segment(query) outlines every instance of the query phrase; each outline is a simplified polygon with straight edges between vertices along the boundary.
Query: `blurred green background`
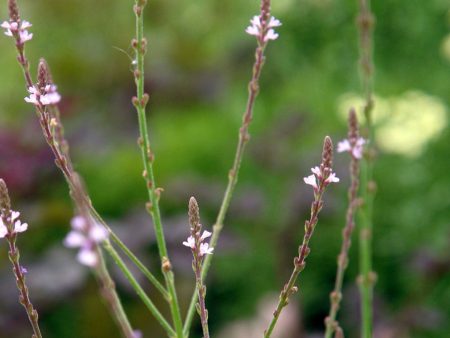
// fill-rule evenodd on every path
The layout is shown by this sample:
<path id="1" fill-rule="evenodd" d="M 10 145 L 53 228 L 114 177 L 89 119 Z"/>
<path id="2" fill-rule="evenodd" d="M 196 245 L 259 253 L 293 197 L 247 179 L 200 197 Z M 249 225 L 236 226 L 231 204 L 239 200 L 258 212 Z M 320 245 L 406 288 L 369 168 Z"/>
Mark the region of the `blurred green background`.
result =
<path id="1" fill-rule="evenodd" d="M 241 169 L 240 178 L 208 279 L 207 301 L 213 338 L 260 337 L 281 289 L 290 274 L 293 258 L 303 235 L 303 221 L 308 216 L 312 190 L 301 181 L 320 160 L 322 137 L 329 134 L 336 142 L 346 137 L 346 113 L 351 106 L 361 110 L 361 94 L 358 70 L 358 37 L 355 25 L 358 1 L 316 0 L 273 0 L 272 13 L 284 23 L 278 30 L 280 37 L 269 45 L 251 130 L 252 137 Z M 447 0 L 385 0 L 372 3 L 377 20 L 374 40 L 377 141 L 380 152 L 374 169 L 378 188 L 375 204 L 374 267 L 378 275 L 375 293 L 375 337 L 447 337 L 450 330 L 450 132 L 448 128 L 450 44 L 450 8 Z M 254 57 L 255 39 L 243 32 L 250 18 L 259 11 L 259 1 L 155 1 L 150 1 L 145 14 L 149 52 L 146 58 L 146 88 L 150 95 L 148 119 L 156 161 L 157 182 L 164 188 L 161 204 L 169 250 L 176 273 L 181 303 L 185 310 L 193 288 L 190 252 L 180 244 L 188 236 L 187 201 L 192 194 L 198 199 L 205 228 L 213 224 L 227 181 L 227 173 L 231 166 Z M 47 58 L 62 97 L 61 111 L 76 168 L 84 177 L 95 205 L 130 247 L 157 273 L 159 268 L 151 221 L 144 209 L 146 195 L 136 140 L 138 133 L 136 115 L 130 101 L 134 91 L 130 62 L 130 40 L 134 33 L 133 1 L 20 0 L 22 18 L 33 22 L 34 39 L 26 45 L 34 73 L 39 56 Z M 75 252 L 61 246 L 73 212 L 64 178 L 56 169 L 40 131 L 33 109 L 23 101 L 25 90 L 12 42 L 7 36 L 0 39 L 0 174 L 9 186 L 14 205 L 31 227 L 19 240 L 23 265 L 27 267 L 32 299 L 39 311 L 44 337 L 85 338 L 119 337 L 117 330 L 97 292 L 96 283 L 90 272 L 75 261 Z M 320 337 L 329 305 L 346 206 L 348 156 L 338 155 L 334 167 L 342 183 L 330 187 L 305 270 L 300 279 L 300 291 L 283 314 L 277 338 Z M 19 303 L 3 240 L 0 245 L 0 337 L 30 337 L 30 329 Z M 355 236 L 344 288 L 344 299 L 339 317 L 348 337 L 359 336 L 358 292 L 355 282 L 358 273 L 357 240 Z M 111 263 L 111 268 L 133 326 L 142 330 L 145 338 L 165 336 L 121 275 Z M 157 304 L 163 304 L 146 282 L 140 279 Z M 7 19 L 6 1 L 2 1 L 1 19 Z M 196 324 L 194 337 L 202 336 Z"/>

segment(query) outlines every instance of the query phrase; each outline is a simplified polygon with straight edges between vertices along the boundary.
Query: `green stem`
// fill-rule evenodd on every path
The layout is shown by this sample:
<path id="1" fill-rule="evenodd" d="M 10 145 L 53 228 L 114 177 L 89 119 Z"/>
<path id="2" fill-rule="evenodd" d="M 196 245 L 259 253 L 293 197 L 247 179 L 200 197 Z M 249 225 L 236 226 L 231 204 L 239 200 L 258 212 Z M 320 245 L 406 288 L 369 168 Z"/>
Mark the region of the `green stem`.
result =
<path id="1" fill-rule="evenodd" d="M 139 284 L 125 265 L 108 241 L 103 244 L 104 249 L 109 253 L 135 290 L 138 295 L 152 314 L 166 331 L 169 337 L 173 337 L 175 334 L 175 332 L 153 303 Z"/>
<path id="2" fill-rule="evenodd" d="M 360 38 L 360 58 L 361 80 L 365 98 L 364 114 L 366 119 L 366 129 L 368 144 L 367 152 L 363 162 L 361 180 L 362 196 L 363 204 L 360 210 L 360 217 L 361 221 L 359 250 L 360 260 L 360 269 L 359 286 L 361 297 L 361 315 L 362 319 L 361 334 L 363 338 L 372 338 L 373 316 L 373 288 L 375 281 L 375 275 L 372 269 L 372 240 L 373 218 L 373 207 L 375 188 L 375 184 L 373 180 L 374 144 L 374 140 L 375 131 L 372 114 L 374 105 L 373 100 L 373 33 L 374 19 L 370 6 L 370 0 L 359 0 L 359 10 L 358 23 Z"/>
<path id="3" fill-rule="evenodd" d="M 109 233 L 111 239 L 125 254 L 136 266 L 143 274 L 155 287 L 163 296 L 167 300 L 169 297 L 169 295 L 165 288 L 158 280 L 133 253 L 120 239 L 98 213 L 94 207 L 90 203 L 90 211 L 94 218 L 106 228 Z"/>
<path id="4" fill-rule="evenodd" d="M 136 0 L 134 8 L 136 16 L 136 37 L 133 42 L 133 46 L 136 51 L 136 68 L 134 72 L 137 94 L 133 101 L 137 111 L 138 117 L 140 135 L 139 140 L 142 160 L 144 167 L 144 176 L 146 183 L 149 198 L 148 209 L 152 217 L 160 257 L 162 264 L 162 270 L 165 280 L 167 290 L 169 294 L 168 298 L 174 326 L 178 338 L 183 338 L 183 325 L 175 287 L 174 276 L 169 259 L 164 235 L 159 206 L 159 199 L 160 191 L 156 185 L 153 167 L 154 156 L 151 149 L 149 140 L 145 109 L 148 101 L 148 95 L 144 93 L 144 56 L 146 52 L 147 41 L 144 37 L 144 21 L 143 12 L 146 4 L 146 0 Z"/>

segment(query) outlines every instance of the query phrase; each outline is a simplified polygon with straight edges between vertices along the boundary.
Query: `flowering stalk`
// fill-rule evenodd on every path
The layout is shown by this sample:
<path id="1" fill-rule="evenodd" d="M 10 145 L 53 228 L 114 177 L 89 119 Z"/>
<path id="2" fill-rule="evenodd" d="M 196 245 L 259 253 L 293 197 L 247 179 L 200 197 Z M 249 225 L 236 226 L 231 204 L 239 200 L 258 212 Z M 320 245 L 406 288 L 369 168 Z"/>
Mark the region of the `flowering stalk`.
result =
<path id="1" fill-rule="evenodd" d="M 159 253 L 162 264 L 162 272 L 164 276 L 167 291 L 169 295 L 168 299 L 175 331 L 178 338 L 183 338 L 183 326 L 175 286 L 174 276 L 168 254 L 164 234 L 159 205 L 159 200 L 162 189 L 157 187 L 153 167 L 154 155 L 151 149 L 148 133 L 146 117 L 146 106 L 150 96 L 144 92 L 144 59 L 147 49 L 147 41 L 144 35 L 144 19 L 143 15 L 147 0 L 135 0 L 134 10 L 136 18 L 136 35 L 132 42 L 132 46 L 135 51 L 135 64 L 134 75 L 136 87 L 136 96 L 131 100 L 137 111 L 140 135 L 138 141 L 144 168 L 143 176 L 146 182 L 147 189 L 149 200 L 147 204 L 147 209 L 152 217 Z"/>
<path id="2" fill-rule="evenodd" d="M 290 296 L 299 290 L 295 285 L 297 278 L 306 265 L 306 259 L 310 251 L 309 244 L 310 239 L 318 222 L 318 216 L 323 206 L 323 200 L 322 198 L 327 186 L 331 183 L 339 182 L 339 178 L 332 172 L 333 146 L 331 139 L 327 136 L 324 141 L 322 156 L 322 161 L 319 167 L 312 168 L 313 175 L 303 178 L 306 184 L 313 186 L 314 192 L 314 200 L 311 205 L 311 214 L 309 220 L 305 221 L 305 232 L 302 243 L 299 247 L 299 255 L 294 258 L 294 268 L 288 281 L 285 285 L 280 295 L 278 304 L 276 309 L 273 313 L 273 317 L 268 327 L 264 333 L 264 338 L 269 338 L 273 332 L 282 310 L 288 303 Z"/>
<path id="3" fill-rule="evenodd" d="M 52 82 L 47 63 L 42 59 L 39 64 L 38 71 L 38 85 L 34 86 L 29 69 L 29 62 L 25 55 L 24 43 L 32 38 L 32 34 L 24 33 L 23 30 L 31 26 L 27 21 L 21 21 L 15 0 L 9 0 L 9 14 L 10 18 L 9 22 L 5 22 L 0 26 L 6 30 L 5 35 L 13 37 L 16 42 L 16 48 L 18 52 L 18 61 L 22 68 L 24 74 L 25 80 L 30 96 L 26 98 L 27 102 L 34 104 L 44 136 L 52 151 L 55 157 L 55 163 L 64 175 L 69 186 L 72 197 L 77 190 L 76 178 L 78 175 L 73 169 L 68 151 L 68 147 L 67 142 L 64 138 L 63 128 L 60 122 L 59 113 L 56 103 L 61 98 L 57 95 L 56 88 Z M 114 233 L 97 212 L 93 206 L 87 193 L 84 189 L 81 193 L 80 201 L 88 207 L 93 217 L 107 229 L 111 238 L 120 248 L 167 299 L 168 295 L 166 290 L 150 272 Z M 99 255 L 99 265 L 105 265 L 103 255 Z M 113 295 L 116 302 L 120 302 L 117 293 L 113 289 Z M 109 244 L 109 240 L 105 239 L 104 245 Z M 119 319 L 117 323 L 123 323 L 124 319 Z M 116 251 L 111 247 L 108 252 Z M 128 331 L 125 326 L 122 331 Z M 120 261 L 120 256 L 116 255 Z"/>
<path id="4" fill-rule="evenodd" d="M 204 243 L 205 239 L 211 236 L 211 233 L 205 230 L 202 235 L 201 233 L 202 227 L 200 223 L 200 218 L 198 204 L 194 197 L 191 197 L 189 203 L 189 219 L 191 236 L 182 244 L 192 249 L 193 259 L 192 265 L 196 278 L 196 288 L 198 296 L 197 310 L 200 316 L 203 333 L 203 338 L 209 338 L 208 317 L 208 312 L 205 305 L 206 289 L 203 283 L 201 271 L 204 257 L 209 254 L 212 254 L 214 248 L 210 247 L 208 243 Z"/>
<path id="5" fill-rule="evenodd" d="M 10 200 L 7 187 L 3 179 L 0 179 L 0 238 L 6 238 L 9 246 L 9 259 L 13 267 L 13 272 L 16 279 L 16 284 L 19 291 L 19 302 L 22 304 L 26 311 L 33 330 L 32 338 L 42 338 L 38 322 L 38 314 L 31 302 L 25 276 L 27 271 L 24 267 L 20 265 L 20 253 L 16 243 L 18 233 L 26 231 L 28 226 L 26 223 L 22 223 L 18 218 L 21 213 L 11 210 Z"/>
<path id="6" fill-rule="evenodd" d="M 376 184 L 373 180 L 374 144 L 374 129 L 372 112 L 374 107 L 373 96 L 373 59 L 372 55 L 373 45 L 373 29 L 375 20 L 370 7 L 370 0 L 359 0 L 359 13 L 357 22 L 359 30 L 360 40 L 360 62 L 361 78 L 365 99 L 364 113 L 366 121 L 366 129 L 368 144 L 367 153 L 363 162 L 361 180 L 361 187 L 362 207 L 360 208 L 361 220 L 359 251 L 359 265 L 360 275 L 358 280 L 361 298 L 361 315 L 362 319 L 361 334 L 363 338 L 372 338 L 373 314 L 373 289 L 376 279 L 375 274 L 372 270 L 372 239 L 373 217 L 373 205 Z"/>
<path id="7" fill-rule="evenodd" d="M 273 29 L 281 25 L 280 21 L 270 16 L 270 0 L 262 0 L 260 15 L 252 17 L 251 24 L 246 30 L 247 33 L 256 37 L 257 43 L 257 47 L 255 53 L 255 61 L 253 67 L 252 77 L 248 86 L 248 95 L 246 109 L 243 116 L 243 120 L 239 132 L 239 139 L 232 168 L 229 172 L 228 178 L 228 182 L 216 221 L 213 227 L 213 232 L 211 240 L 211 246 L 216 247 L 221 232 L 226 214 L 228 210 L 237 181 L 239 171 L 246 145 L 250 139 L 249 128 L 251 122 L 253 118 L 253 112 L 255 101 L 259 91 L 259 80 L 265 59 L 264 52 L 267 45 L 270 40 L 274 40 L 279 36 Z M 188 336 L 195 309 L 196 299 L 196 293 L 194 291 L 185 321 L 184 330 L 184 334 Z M 211 262 L 213 256 L 207 256 L 203 264 L 202 271 L 202 279 L 206 278 Z"/>
<path id="8" fill-rule="evenodd" d="M 355 109 L 351 109 L 349 113 L 348 128 L 349 126 L 348 138 L 338 143 L 338 152 L 349 152 L 351 157 L 350 170 L 350 176 L 351 182 L 348 191 L 348 206 L 346 214 L 346 223 L 342 233 L 343 240 L 339 256 L 337 262 L 337 271 L 334 290 L 330 295 L 331 305 L 329 314 L 325 321 L 326 329 L 325 338 L 331 338 L 334 332 L 342 331 L 336 319 L 337 314 L 342 296 L 342 288 L 345 271 L 348 265 L 348 254 L 351 243 L 351 238 L 355 225 L 354 216 L 358 207 L 359 200 L 357 195 L 359 186 L 359 164 L 362 157 L 364 140 L 359 137 L 359 129 Z"/>

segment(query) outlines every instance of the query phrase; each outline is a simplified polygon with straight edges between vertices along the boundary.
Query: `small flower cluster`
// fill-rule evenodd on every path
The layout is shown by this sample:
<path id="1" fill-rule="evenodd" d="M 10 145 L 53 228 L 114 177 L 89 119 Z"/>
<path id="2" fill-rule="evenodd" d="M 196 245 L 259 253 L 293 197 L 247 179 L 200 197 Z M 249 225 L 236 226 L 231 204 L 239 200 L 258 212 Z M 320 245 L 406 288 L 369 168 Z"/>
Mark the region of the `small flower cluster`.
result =
<path id="1" fill-rule="evenodd" d="M 19 43 L 23 45 L 26 41 L 32 40 L 33 34 L 29 33 L 27 29 L 33 25 L 30 22 L 26 21 L 21 21 L 19 20 L 18 22 L 14 21 L 4 21 L 1 25 L 1 27 L 5 30 L 4 34 L 7 36 L 13 37 L 17 34 Z"/>
<path id="2" fill-rule="evenodd" d="M 107 239 L 109 233 L 100 225 L 93 221 L 88 221 L 84 216 L 75 216 L 71 221 L 72 230 L 69 233 L 64 240 L 64 246 L 71 248 L 80 248 L 77 258 L 81 264 L 92 267 L 97 265 L 99 258 L 96 249 L 96 245 Z"/>
<path id="3" fill-rule="evenodd" d="M 199 249 L 199 256 L 201 257 L 207 254 L 212 254 L 214 249 L 215 248 L 209 247 L 209 243 L 203 243 L 204 240 L 212 235 L 212 233 L 205 230 L 199 239 L 200 244 Z M 190 235 L 187 239 L 187 241 L 184 241 L 183 244 L 184 246 L 189 247 L 193 250 L 197 249 L 196 248 L 196 242 L 194 236 Z"/>
<path id="4" fill-rule="evenodd" d="M 11 211 L 11 215 L 6 221 L 10 224 L 14 224 L 13 233 L 20 233 L 25 231 L 29 228 L 27 223 L 23 223 L 17 218 L 20 216 L 20 212 L 15 211 Z M 3 222 L 2 218 L 0 216 L 0 238 L 3 238 L 9 233 L 7 225 Z"/>
<path id="5" fill-rule="evenodd" d="M 36 105 L 48 105 L 57 104 L 61 100 L 61 96 L 57 91 L 57 86 L 49 84 L 44 87 L 44 94 L 41 94 L 40 91 L 33 86 L 28 88 L 29 96 L 24 99 L 27 102 Z"/>
<path id="6" fill-rule="evenodd" d="M 261 17 L 259 16 L 254 16 L 250 21 L 251 25 L 246 28 L 246 33 L 255 36 L 259 38 L 263 41 L 266 42 L 270 40 L 273 40 L 277 39 L 279 35 L 275 32 L 273 28 L 281 26 L 281 22 L 277 19 L 272 16 L 268 23 L 262 22 Z"/>
<path id="7" fill-rule="evenodd" d="M 339 182 L 339 178 L 330 170 L 327 170 L 327 174 L 325 175 L 321 169 L 317 166 L 313 168 L 311 168 L 311 170 L 313 174 L 309 176 L 304 178 L 304 182 L 309 185 L 313 186 L 314 190 L 318 189 L 321 182 L 326 185 Z"/>
<path id="8" fill-rule="evenodd" d="M 366 142 L 365 138 L 360 137 L 355 140 L 349 139 L 345 139 L 337 144 L 337 152 L 341 153 L 342 152 L 347 152 L 351 153 L 351 155 L 357 159 L 361 159 L 363 155 L 363 147 Z"/>

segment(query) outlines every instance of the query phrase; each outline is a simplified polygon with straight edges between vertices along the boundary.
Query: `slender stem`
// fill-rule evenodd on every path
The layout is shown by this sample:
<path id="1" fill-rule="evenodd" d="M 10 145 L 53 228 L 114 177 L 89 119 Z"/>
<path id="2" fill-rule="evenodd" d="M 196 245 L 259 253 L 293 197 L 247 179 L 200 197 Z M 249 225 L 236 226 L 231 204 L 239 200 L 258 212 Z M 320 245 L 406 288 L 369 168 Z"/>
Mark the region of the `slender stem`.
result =
<path id="1" fill-rule="evenodd" d="M 178 338 L 183 338 L 183 326 L 175 286 L 174 277 L 168 255 L 164 234 L 159 206 L 160 191 L 157 187 L 153 167 L 154 155 L 151 150 L 146 119 L 146 107 L 148 100 L 148 95 L 144 91 L 144 58 L 147 47 L 147 42 L 144 36 L 144 18 L 143 13 L 147 0 L 136 0 L 134 10 L 136 17 L 136 36 L 132 44 L 136 52 L 136 67 L 134 73 L 136 88 L 136 97 L 133 98 L 133 103 L 137 111 L 140 135 L 138 142 L 144 167 L 144 177 L 147 188 L 149 201 L 147 204 L 147 208 L 152 217 L 160 257 L 162 264 L 162 270 L 165 280 L 167 290 L 169 294 L 168 298 L 174 326 Z"/>
<path id="2" fill-rule="evenodd" d="M 135 290 L 138 295 L 142 300 L 152 314 L 166 331 L 169 337 L 175 336 L 175 332 L 153 303 L 139 284 L 135 279 L 128 269 L 109 243 L 105 242 L 103 246 L 105 250 L 109 253 Z"/>
<path id="3" fill-rule="evenodd" d="M 361 195 L 363 202 L 361 210 L 361 221 L 359 250 L 360 254 L 360 275 L 358 279 L 361 298 L 361 314 L 362 318 L 361 333 L 363 338 L 372 338 L 373 312 L 373 288 L 375 281 L 375 275 L 372 269 L 372 251 L 373 205 L 375 189 L 375 183 L 373 179 L 374 145 L 374 129 L 372 112 L 374 104 L 373 99 L 373 59 L 372 55 L 373 45 L 373 36 L 374 18 L 370 7 L 370 0 L 359 0 L 359 8 L 358 25 L 360 37 L 360 60 L 361 80 L 366 102 L 365 103 L 364 112 L 366 120 L 366 130 L 368 142 L 368 150 L 363 162 L 361 180 L 362 193 Z"/>
<path id="4" fill-rule="evenodd" d="M 228 177 L 228 182 L 215 223 L 213 227 L 213 232 L 210 244 L 212 247 L 216 247 L 233 194 L 236 185 L 238 180 L 238 175 L 246 146 L 250 138 L 249 129 L 250 124 L 253 118 L 253 112 L 256 98 L 259 92 L 259 81 L 261 73 L 265 60 L 264 52 L 268 42 L 264 40 L 265 31 L 261 28 L 261 36 L 257 37 L 258 45 L 255 52 L 255 61 L 252 70 L 252 76 L 248 86 L 248 95 L 246 109 L 243 115 L 242 124 L 239 131 L 239 138 L 232 167 L 229 172 Z M 185 336 L 188 336 L 195 311 L 195 307 L 197 296 L 197 290 L 195 290 L 192 296 L 191 300 L 185 320 L 184 331 Z M 266 24 L 267 19 L 270 15 L 270 1 L 262 1 L 261 12 L 262 21 Z M 202 271 L 202 280 L 206 278 L 210 267 L 213 255 L 208 255 L 203 262 Z"/>
<path id="5" fill-rule="evenodd" d="M 34 333 L 32 338 L 42 338 L 38 322 L 38 313 L 34 308 L 29 297 L 28 287 L 27 289 L 23 268 L 20 265 L 20 254 L 19 250 L 16 245 L 17 234 L 13 232 L 7 235 L 7 238 L 9 246 L 9 258 L 13 266 L 13 272 L 16 278 L 16 283 L 20 294 L 19 298 L 19 302 L 22 304 L 26 311 L 31 325 Z"/>
<path id="6" fill-rule="evenodd" d="M 102 289 L 102 294 L 108 305 L 109 310 L 112 312 L 112 315 L 118 323 L 117 323 L 119 327 L 122 331 L 123 336 L 127 338 L 135 338 L 135 334 L 124 310 L 119 298 L 118 297 L 115 288 L 115 284 L 110 275 L 105 264 L 105 260 L 102 256 L 102 252 L 98 247 L 97 252 L 98 256 L 101 257 L 99 264 L 95 267 L 94 272 Z"/>
<path id="7" fill-rule="evenodd" d="M 318 216 L 323 206 L 323 195 L 329 183 L 333 182 L 332 166 L 333 146 L 330 138 L 326 136 L 324 143 L 322 158 L 322 162 L 319 169 L 317 167 L 313 170 L 314 176 L 314 200 L 311 205 L 311 212 L 309 220 L 305 221 L 305 232 L 301 246 L 299 248 L 299 255 L 294 258 L 294 268 L 288 281 L 285 285 L 280 295 L 276 309 L 273 313 L 272 319 L 268 327 L 264 332 L 264 338 L 269 338 L 273 332 L 282 311 L 287 304 L 290 296 L 298 291 L 297 287 L 295 285 L 297 278 L 306 265 L 306 259 L 310 252 L 309 243 L 318 222 Z M 305 183 L 310 184 L 312 183 L 308 179 L 312 177 L 305 178 Z M 320 170 L 320 172 L 315 171 Z"/>
<path id="8" fill-rule="evenodd" d="M 342 232 L 342 243 L 340 253 L 337 262 L 337 270 L 334 290 L 330 294 L 331 305 L 329 314 L 325 321 L 326 329 L 325 338 L 331 338 L 334 332 L 342 331 L 336 319 L 342 297 L 342 288 L 345 271 L 348 265 L 348 255 L 351 244 L 351 238 L 355 225 L 354 216 L 358 207 L 358 199 L 359 177 L 360 172 L 359 163 L 360 162 L 359 155 L 355 156 L 353 149 L 358 148 L 359 136 L 358 123 L 355 111 L 351 109 L 349 116 L 349 134 L 348 141 L 352 148 L 350 152 L 351 156 L 350 169 L 349 167 L 351 181 L 348 191 L 348 206 L 346 214 L 346 221 L 345 226 Z"/>

